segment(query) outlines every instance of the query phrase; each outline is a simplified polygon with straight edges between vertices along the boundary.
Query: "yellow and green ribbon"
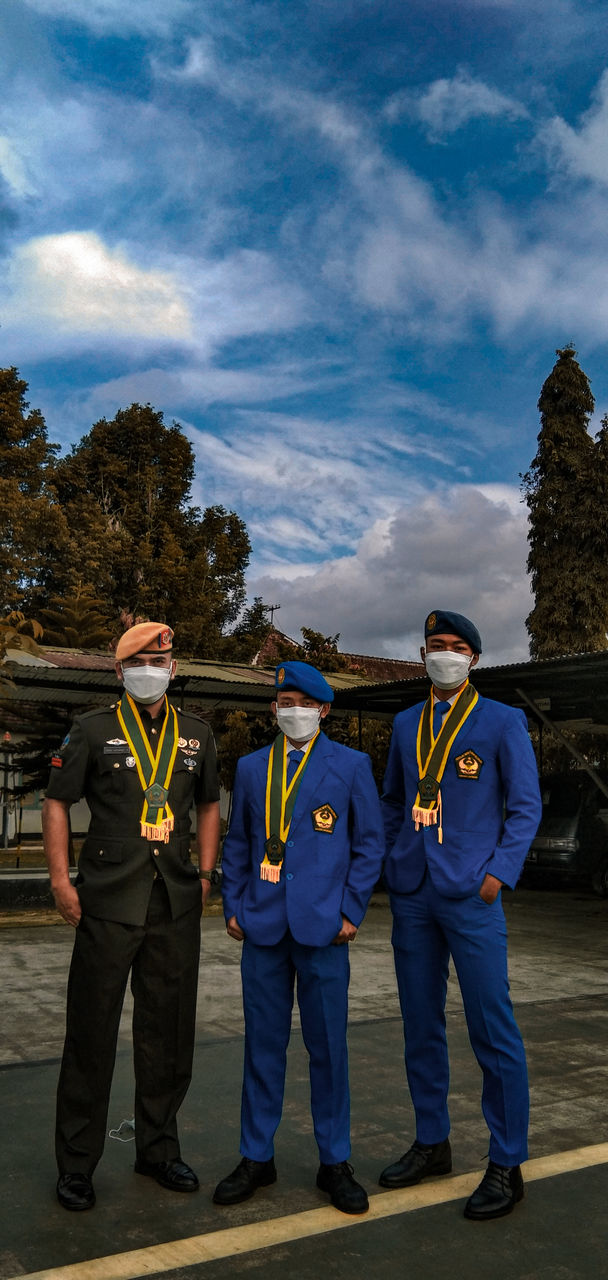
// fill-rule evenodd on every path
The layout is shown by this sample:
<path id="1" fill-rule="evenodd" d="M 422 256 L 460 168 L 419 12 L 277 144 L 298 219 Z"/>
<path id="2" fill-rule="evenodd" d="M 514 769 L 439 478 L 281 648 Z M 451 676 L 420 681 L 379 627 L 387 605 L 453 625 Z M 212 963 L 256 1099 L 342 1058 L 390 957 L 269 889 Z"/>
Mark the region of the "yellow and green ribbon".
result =
<path id="1" fill-rule="evenodd" d="M 165 713 L 156 752 L 153 752 L 145 730 L 136 704 L 126 690 L 117 706 L 117 716 L 135 762 L 144 797 L 140 821 L 141 836 L 151 841 L 157 840 L 168 843 L 174 824 L 174 817 L 168 802 L 168 793 L 178 748 L 179 732 L 177 714 L 165 696 Z"/>
<path id="2" fill-rule="evenodd" d="M 417 830 L 422 826 L 438 825 L 438 841 L 442 844 L 443 836 L 441 817 L 442 807 L 440 787 L 450 750 L 457 735 L 476 705 L 479 695 L 472 685 L 467 681 L 444 720 L 437 738 L 433 736 L 433 719 L 434 697 L 433 690 L 425 703 L 419 721 L 416 746 L 419 777 L 418 790 L 412 810 L 412 816 Z"/>
<path id="3" fill-rule="evenodd" d="M 279 883 L 285 848 L 298 790 L 312 751 L 319 737 L 319 729 L 307 745 L 303 757 L 287 786 L 288 740 L 284 734 L 279 734 L 272 745 L 268 761 L 265 804 L 265 827 L 266 835 L 264 859 L 260 865 L 260 878 L 275 883 Z"/>

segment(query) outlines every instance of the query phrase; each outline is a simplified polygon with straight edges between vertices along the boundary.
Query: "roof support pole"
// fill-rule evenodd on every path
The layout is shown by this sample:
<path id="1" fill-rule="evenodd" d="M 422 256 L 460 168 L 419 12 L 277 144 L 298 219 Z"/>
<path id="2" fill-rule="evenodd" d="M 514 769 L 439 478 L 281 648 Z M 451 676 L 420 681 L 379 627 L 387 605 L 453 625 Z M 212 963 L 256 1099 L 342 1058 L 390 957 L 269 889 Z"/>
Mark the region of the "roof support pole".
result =
<path id="1" fill-rule="evenodd" d="M 588 764 L 584 757 L 562 732 L 525 692 L 520 687 L 514 691 L 532 710 L 544 726 L 558 738 L 581 767 L 592 779 L 597 787 L 604 796 L 608 797 L 608 786 L 592 766 Z"/>

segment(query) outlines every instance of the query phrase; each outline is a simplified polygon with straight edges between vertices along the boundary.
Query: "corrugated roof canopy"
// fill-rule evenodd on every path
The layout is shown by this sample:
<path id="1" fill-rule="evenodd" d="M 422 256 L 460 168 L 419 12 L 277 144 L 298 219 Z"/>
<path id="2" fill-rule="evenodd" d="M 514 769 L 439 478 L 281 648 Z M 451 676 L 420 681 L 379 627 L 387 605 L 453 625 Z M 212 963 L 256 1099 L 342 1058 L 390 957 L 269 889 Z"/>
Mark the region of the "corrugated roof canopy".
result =
<path id="1" fill-rule="evenodd" d="M 608 650 L 596 653 L 495 667 L 476 667 L 473 679 L 476 687 L 485 696 L 531 711 L 531 702 L 557 725 L 608 731 Z M 15 683 L 14 700 L 94 706 L 110 702 L 117 688 L 112 657 L 66 651 L 53 653 L 53 665 L 6 664 Z M 177 702 L 206 711 L 227 707 L 261 712 L 267 708 L 274 686 L 274 670 L 225 663 L 180 660 L 174 687 Z M 330 672 L 325 675 L 335 691 L 335 711 L 342 714 L 360 713 L 385 719 L 425 698 L 429 689 L 426 677 L 370 684 L 363 677 L 347 672 Z"/>
<path id="2" fill-rule="evenodd" d="M 556 724 L 601 731 L 608 729 L 608 649 L 600 652 L 486 668 L 481 666 L 475 668 L 472 678 L 476 688 L 483 695 L 529 711 L 531 701 Z M 350 689 L 347 695 L 337 694 L 336 707 L 348 704 L 349 709 L 389 717 L 425 698 L 428 692 L 428 681 L 427 677 Z"/>

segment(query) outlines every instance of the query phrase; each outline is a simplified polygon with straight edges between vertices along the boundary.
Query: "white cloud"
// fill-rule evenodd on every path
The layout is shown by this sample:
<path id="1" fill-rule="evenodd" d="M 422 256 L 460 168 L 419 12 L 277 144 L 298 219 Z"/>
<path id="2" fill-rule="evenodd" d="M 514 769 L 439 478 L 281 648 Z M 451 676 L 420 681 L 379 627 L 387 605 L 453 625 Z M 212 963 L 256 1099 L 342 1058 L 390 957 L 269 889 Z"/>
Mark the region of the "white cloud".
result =
<path id="1" fill-rule="evenodd" d="M 423 618 L 434 607 L 452 608 L 474 618 L 480 628 L 486 664 L 526 659 L 527 641 L 524 623 L 532 604 L 526 574 L 526 517 L 517 493 L 501 487 L 484 491 L 474 486 L 457 486 L 436 494 L 420 496 L 412 505 L 373 523 L 360 541 L 355 554 L 319 563 L 314 575 L 284 576 L 280 569 L 257 570 L 249 584 L 250 593 L 281 605 L 280 628 L 297 637 L 302 626 L 310 626 L 327 634 L 341 633 L 341 650 L 406 658 L 417 658 Z"/>
<path id="2" fill-rule="evenodd" d="M 7 137 L 0 136 L 0 173 L 14 194 L 21 198 L 27 197 L 34 193 L 29 181 L 23 161 L 11 140 Z"/>
<path id="3" fill-rule="evenodd" d="M 512 121 L 523 119 L 529 116 L 526 108 L 513 98 L 475 79 L 464 69 L 459 69 L 454 77 L 439 79 L 430 84 L 424 93 L 416 94 L 412 91 L 402 91 L 392 96 L 386 104 L 385 113 L 390 122 L 398 119 L 404 112 L 419 119 L 426 128 L 431 139 L 437 141 L 453 133 L 475 119 L 505 119 Z"/>
<path id="4" fill-rule="evenodd" d="M 603 185 L 608 184 L 608 69 L 600 79 L 591 108 L 581 116 L 578 129 L 570 125 L 561 117 L 555 117 L 540 130 L 538 136 L 539 141 L 547 150 L 549 161 L 578 177 L 586 178 Z"/>
<path id="5" fill-rule="evenodd" d="M 186 339 L 190 332 L 190 318 L 188 308 L 176 282 L 167 272 L 142 269 L 131 261 L 122 249 L 109 249 L 95 232 L 71 232 L 35 238 L 17 248 L 7 274 L 9 298 L 5 306 L 5 322 L 9 328 L 35 326 L 41 331 L 49 325 L 62 334 L 82 335 L 86 339 L 97 336 L 175 340 Z"/>
<path id="6" fill-rule="evenodd" d="M 129 4 L 121 0 L 24 0 L 27 7 L 42 16 L 51 18 L 56 22 L 62 19 L 90 28 L 98 33 L 135 32 L 169 35 L 175 25 L 192 13 L 192 0 L 134 0 Z"/>
<path id="7" fill-rule="evenodd" d="M 155 267 L 144 269 L 134 259 L 134 245 L 111 248 L 93 231 L 77 231 L 35 238 L 17 247 L 7 267 L 4 288 L 4 325 L 14 339 L 20 359 L 38 346 L 47 352 L 63 349 L 72 341 L 75 350 L 90 343 L 92 337 L 112 347 L 119 339 L 122 350 L 138 354 L 142 345 L 155 347 L 169 343 L 189 348 L 206 362 L 227 340 L 255 334 L 285 332 L 306 320 L 309 311 L 302 289 L 284 278 L 271 257 L 255 251 L 238 251 L 216 260 L 194 259 L 181 255 L 156 255 Z M 190 386 L 190 400 L 195 392 L 205 401 L 205 377 L 195 370 L 184 376 L 178 370 L 150 380 Z M 238 393 L 239 371 L 208 371 L 207 400 L 217 399 L 233 383 Z"/>

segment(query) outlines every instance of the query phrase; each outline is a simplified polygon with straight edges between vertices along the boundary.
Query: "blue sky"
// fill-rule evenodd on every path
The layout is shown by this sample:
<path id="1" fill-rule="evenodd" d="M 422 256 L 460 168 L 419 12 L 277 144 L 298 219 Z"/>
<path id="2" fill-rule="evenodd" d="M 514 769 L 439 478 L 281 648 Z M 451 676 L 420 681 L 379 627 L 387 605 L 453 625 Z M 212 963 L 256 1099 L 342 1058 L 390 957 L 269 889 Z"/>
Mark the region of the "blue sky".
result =
<path id="1" fill-rule="evenodd" d="M 476 618 L 489 662 L 516 660 L 527 655 L 526 509 L 520 502 L 519 477 L 535 453 L 538 394 L 560 347 L 573 341 L 596 398 L 595 431 L 608 407 L 608 43 L 605 5 L 594 0 L 307 0 L 5 0 L 0 12 L 3 93 L 0 106 L 0 363 L 18 365 L 51 435 L 65 450 L 99 419 L 134 401 L 149 402 L 185 429 L 198 458 L 194 499 L 238 510 L 254 543 L 248 594 L 282 606 L 275 622 L 292 636 L 305 624 L 340 637 L 343 650 L 415 657 L 423 618 L 432 607 L 453 607 Z"/>

